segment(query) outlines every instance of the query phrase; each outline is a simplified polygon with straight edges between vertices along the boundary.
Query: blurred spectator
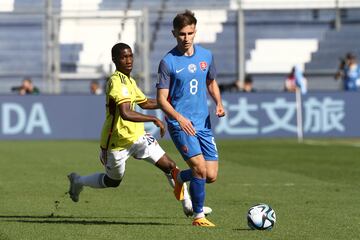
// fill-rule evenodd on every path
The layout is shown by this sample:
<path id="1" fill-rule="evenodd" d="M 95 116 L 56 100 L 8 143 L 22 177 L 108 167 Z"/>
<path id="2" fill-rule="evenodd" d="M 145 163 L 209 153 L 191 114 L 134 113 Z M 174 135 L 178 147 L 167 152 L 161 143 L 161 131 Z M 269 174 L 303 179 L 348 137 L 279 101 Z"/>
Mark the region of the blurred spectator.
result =
<path id="1" fill-rule="evenodd" d="M 289 92 L 295 92 L 298 87 L 302 94 L 306 94 L 307 90 L 307 80 L 304 76 L 300 66 L 299 65 L 295 65 L 297 66 L 294 66 L 288 76 L 285 80 L 284 89 L 284 91 Z"/>
<path id="2" fill-rule="evenodd" d="M 356 56 L 352 53 L 347 53 L 345 57 L 345 59 L 340 59 L 340 64 L 337 72 L 334 79 L 338 80 L 341 78 L 343 81 L 343 89 L 347 91 L 355 91 L 357 90 L 360 79 L 360 68 L 357 62 Z"/>
<path id="3" fill-rule="evenodd" d="M 236 92 L 240 91 L 241 87 L 241 84 L 239 80 L 236 81 L 231 83 L 225 83 L 219 84 L 219 89 L 221 93 L 224 92 Z"/>
<path id="4" fill-rule="evenodd" d="M 245 80 L 244 78 L 244 83 L 242 88 L 242 92 L 254 92 L 256 91 L 254 87 L 253 86 L 253 80 L 251 75 L 246 75 Z"/>
<path id="5" fill-rule="evenodd" d="M 247 92 L 253 92 L 257 91 L 253 88 L 253 83 L 252 76 L 250 75 L 246 75 L 243 83 L 239 80 L 236 81 L 232 83 L 219 84 L 219 88 L 221 92 L 240 92 L 238 91 Z"/>
<path id="6" fill-rule="evenodd" d="M 91 94 L 95 95 L 99 95 L 103 94 L 103 90 L 100 85 L 99 82 L 94 80 L 94 82 L 93 80 L 90 84 L 90 90 Z"/>
<path id="7" fill-rule="evenodd" d="M 30 77 L 23 78 L 22 85 L 18 87 L 14 87 L 13 86 L 12 91 L 18 91 L 19 95 L 36 95 L 40 94 L 40 93 L 39 89 L 35 86 L 34 86 Z"/>
<path id="8" fill-rule="evenodd" d="M 291 71 L 285 80 L 284 89 L 284 91 L 289 92 L 294 92 L 296 91 L 295 74 L 295 67 L 293 67 Z"/>

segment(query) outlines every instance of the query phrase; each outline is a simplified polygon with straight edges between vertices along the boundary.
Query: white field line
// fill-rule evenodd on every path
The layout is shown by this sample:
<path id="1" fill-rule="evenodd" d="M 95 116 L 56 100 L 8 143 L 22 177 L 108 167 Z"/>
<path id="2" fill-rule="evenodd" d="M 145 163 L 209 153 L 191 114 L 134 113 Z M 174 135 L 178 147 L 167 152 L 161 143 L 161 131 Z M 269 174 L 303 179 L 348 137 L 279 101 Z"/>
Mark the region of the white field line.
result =
<path id="1" fill-rule="evenodd" d="M 296 185 L 293 183 L 265 183 L 259 184 L 247 183 L 243 183 L 239 185 L 246 186 L 280 186 L 291 187 Z"/>
<path id="2" fill-rule="evenodd" d="M 322 146 L 326 146 L 341 145 L 355 147 L 360 147 L 360 142 L 350 143 L 352 142 L 336 141 L 330 141 L 318 140 L 320 141 L 312 140 L 306 140 L 305 139 L 304 144 L 313 145 Z"/>

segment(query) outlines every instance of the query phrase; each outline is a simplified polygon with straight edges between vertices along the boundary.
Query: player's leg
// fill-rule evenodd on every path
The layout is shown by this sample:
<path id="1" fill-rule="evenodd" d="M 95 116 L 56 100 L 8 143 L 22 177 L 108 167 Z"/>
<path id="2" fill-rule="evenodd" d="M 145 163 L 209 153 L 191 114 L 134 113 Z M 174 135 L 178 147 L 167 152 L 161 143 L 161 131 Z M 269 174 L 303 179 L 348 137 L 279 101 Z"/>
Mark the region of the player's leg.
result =
<path id="1" fill-rule="evenodd" d="M 180 129 L 173 128 L 168 130 L 176 147 L 186 161 L 190 168 L 190 172 L 189 170 L 180 171 L 182 172 L 177 176 L 177 181 L 184 182 L 190 180 L 190 194 L 192 201 L 194 216 L 194 225 L 203 226 L 215 226 L 211 223 L 205 219 L 204 208 L 205 193 L 206 171 L 206 163 L 201 151 L 201 148 L 198 140 L 196 136 L 190 136 Z M 200 221 L 205 224 L 198 224 L 197 221 Z"/>
<path id="2" fill-rule="evenodd" d="M 190 157 L 201 153 L 201 150 L 197 141 L 196 137 L 192 136 L 187 136 L 187 134 L 179 128 L 169 128 L 169 132 L 172 139 L 176 147 L 183 158 L 185 160 L 189 159 Z M 191 168 L 183 170 L 176 176 L 176 178 L 177 182 L 182 183 L 188 182 L 191 181 L 193 175 L 192 170 Z"/>
<path id="3" fill-rule="evenodd" d="M 164 154 L 156 163 L 155 165 L 164 172 L 165 175 L 170 185 L 173 189 L 177 188 L 181 188 L 180 190 L 176 190 L 181 192 L 181 194 L 177 194 L 175 190 L 174 191 L 175 195 L 181 195 L 181 197 L 175 197 L 179 200 L 180 200 L 182 205 L 184 214 L 187 216 L 192 216 L 193 214 L 192 204 L 190 196 L 187 188 L 187 184 L 185 183 L 180 183 L 176 181 L 175 181 L 173 173 L 176 171 L 180 171 L 176 166 L 175 162 L 166 154 Z"/>
<path id="4" fill-rule="evenodd" d="M 206 161 L 206 174 L 207 174 L 206 178 L 206 182 L 208 183 L 212 183 L 216 181 L 217 180 L 218 170 L 218 161 Z"/>
<path id="5" fill-rule="evenodd" d="M 197 132 L 198 138 L 203 156 L 206 161 L 206 182 L 208 183 L 212 183 L 216 181 L 218 173 L 218 153 L 214 137 L 213 136 L 211 129 L 204 129 L 206 130 L 199 131 Z"/>
<path id="6" fill-rule="evenodd" d="M 206 170 L 206 163 L 202 155 L 200 154 L 201 155 L 194 156 L 187 160 L 187 163 L 190 167 L 192 169 L 193 175 L 190 181 L 190 192 L 192 199 L 193 204 L 194 216 L 196 218 L 204 217 L 203 212 L 203 206 L 205 198 L 205 192 Z"/>
<path id="7" fill-rule="evenodd" d="M 192 170 L 193 174 L 192 178 L 190 181 L 190 193 L 192 201 L 194 216 L 193 226 L 202 226 L 211 227 L 215 225 L 205 218 L 204 208 L 205 196 L 206 171 L 206 162 L 202 154 L 200 154 L 195 156 L 188 159 L 187 163 Z"/>
<path id="8" fill-rule="evenodd" d="M 176 179 L 177 183 L 182 184 L 184 184 L 184 191 L 188 191 L 187 190 L 186 182 L 190 182 L 192 178 L 192 171 L 190 167 L 189 169 L 183 170 L 177 175 Z M 205 216 L 209 215 L 212 213 L 212 209 L 210 207 L 206 206 L 204 206 L 203 209 Z M 190 211 L 188 214 L 184 213 L 188 216 L 192 216 L 193 214 L 192 210 L 190 214 Z M 186 195 L 185 193 L 184 195 Z M 208 167 L 207 168 L 208 170 Z M 191 202 L 190 203 L 191 205 Z"/>
<path id="9" fill-rule="evenodd" d="M 129 153 L 128 150 L 116 151 L 109 152 L 102 150 L 100 154 L 100 160 L 104 165 L 107 173 L 97 173 L 85 176 L 81 176 L 76 173 L 72 173 L 67 176 L 70 182 L 69 194 L 71 199 L 75 202 L 79 202 L 79 196 L 84 186 L 95 188 L 106 188 L 110 187 L 115 188 L 119 186 L 122 180 L 125 173 L 125 169 L 126 161 L 129 157 Z"/>
<path id="10" fill-rule="evenodd" d="M 152 164 L 164 172 L 165 176 L 166 176 L 171 187 L 175 188 L 175 182 L 173 178 L 172 172 L 178 169 L 175 162 L 169 157 L 157 142 L 155 138 L 150 134 L 146 134 L 134 143 L 131 149 L 131 154 L 137 159 L 143 159 Z M 182 196 L 181 201 L 184 213 L 188 216 L 192 214 L 192 206 L 189 193 L 188 194 L 186 183 L 180 187 L 182 187 Z"/>
<path id="11" fill-rule="evenodd" d="M 169 182 L 170 186 L 172 186 L 175 190 L 175 182 L 183 186 L 184 199 L 182 200 L 181 200 L 183 208 L 183 210 L 186 216 L 193 216 L 193 211 L 192 204 L 190 196 L 188 192 L 188 188 L 186 182 L 190 182 L 192 178 L 192 172 L 191 168 L 188 169 L 180 171 L 176 177 L 174 177 L 170 174 L 165 174 Z M 212 209 L 207 206 L 203 206 L 203 211 L 206 217 L 212 213 Z M 177 195 L 177 193 L 174 194 Z"/>

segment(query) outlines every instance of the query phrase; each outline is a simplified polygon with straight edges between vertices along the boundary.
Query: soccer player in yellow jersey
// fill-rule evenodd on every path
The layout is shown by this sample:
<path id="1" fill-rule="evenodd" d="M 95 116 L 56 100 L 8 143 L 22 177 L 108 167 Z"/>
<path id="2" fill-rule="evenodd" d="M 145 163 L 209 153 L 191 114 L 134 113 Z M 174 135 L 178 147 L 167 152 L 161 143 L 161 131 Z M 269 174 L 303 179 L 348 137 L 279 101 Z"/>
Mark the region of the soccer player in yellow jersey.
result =
<path id="1" fill-rule="evenodd" d="M 144 127 L 144 122 L 153 122 L 160 130 L 161 137 L 165 134 L 165 128 L 163 122 L 154 116 L 143 114 L 135 111 L 135 105 L 139 105 L 142 109 L 157 109 L 158 105 L 156 99 L 148 99 L 137 86 L 135 80 L 130 76 L 133 66 L 133 54 L 131 49 L 127 44 L 119 43 L 112 47 L 112 60 L 116 66 L 116 70 L 107 82 L 106 89 L 106 119 L 103 126 L 101 137 L 101 146 L 100 159 L 105 169 L 105 173 L 97 173 L 85 176 L 81 176 L 76 173 L 70 173 L 68 177 L 70 184 L 69 194 L 71 199 L 75 202 L 79 202 L 79 195 L 84 186 L 95 188 L 106 188 L 110 187 L 114 188 L 119 186 L 124 176 L 126 162 L 131 156 L 136 159 L 145 160 L 153 164 L 164 172 L 168 179 L 171 186 L 175 187 L 174 176 L 179 172 L 174 161 L 170 159 L 151 134 L 145 132 Z M 180 200 L 183 206 L 184 213 L 188 216 L 193 214 L 192 205 L 186 186 L 180 190 L 183 194 Z"/>

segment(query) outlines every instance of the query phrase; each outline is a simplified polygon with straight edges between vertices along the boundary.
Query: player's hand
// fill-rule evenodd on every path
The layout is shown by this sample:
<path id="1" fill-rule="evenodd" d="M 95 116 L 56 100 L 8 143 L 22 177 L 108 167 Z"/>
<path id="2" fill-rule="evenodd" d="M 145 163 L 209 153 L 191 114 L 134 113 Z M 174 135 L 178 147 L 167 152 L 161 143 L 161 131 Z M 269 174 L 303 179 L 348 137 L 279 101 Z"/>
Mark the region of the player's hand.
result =
<path id="1" fill-rule="evenodd" d="M 164 125 L 162 121 L 156 118 L 153 122 L 156 126 L 160 128 L 160 137 L 162 138 L 165 134 L 166 130 Z"/>
<path id="2" fill-rule="evenodd" d="M 222 104 L 218 104 L 216 107 L 216 114 L 220 119 L 220 117 L 224 117 L 225 116 L 225 112 L 224 108 Z"/>
<path id="3" fill-rule="evenodd" d="M 179 124 L 181 128 L 186 134 L 194 136 L 196 133 L 196 131 L 192 124 L 192 122 L 188 119 L 180 115 L 180 117 L 178 119 Z"/>

